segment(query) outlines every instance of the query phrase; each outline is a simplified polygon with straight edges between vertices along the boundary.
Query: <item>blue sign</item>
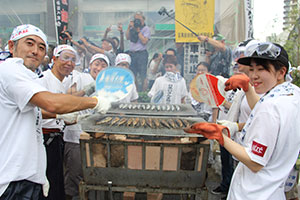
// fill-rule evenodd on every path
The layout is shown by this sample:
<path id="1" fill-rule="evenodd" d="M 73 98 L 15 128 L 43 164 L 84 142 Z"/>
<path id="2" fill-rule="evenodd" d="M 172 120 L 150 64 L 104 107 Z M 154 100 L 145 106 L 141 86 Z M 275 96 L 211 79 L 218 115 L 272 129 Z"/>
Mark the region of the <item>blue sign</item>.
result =
<path id="1" fill-rule="evenodd" d="M 96 79 L 96 92 L 97 92 L 99 96 L 103 96 L 112 100 L 110 101 L 118 101 L 124 98 L 132 91 L 134 82 L 134 77 L 133 73 L 129 70 L 124 68 L 114 67 L 110 67 L 106 69 L 101 71 L 98 75 Z"/>

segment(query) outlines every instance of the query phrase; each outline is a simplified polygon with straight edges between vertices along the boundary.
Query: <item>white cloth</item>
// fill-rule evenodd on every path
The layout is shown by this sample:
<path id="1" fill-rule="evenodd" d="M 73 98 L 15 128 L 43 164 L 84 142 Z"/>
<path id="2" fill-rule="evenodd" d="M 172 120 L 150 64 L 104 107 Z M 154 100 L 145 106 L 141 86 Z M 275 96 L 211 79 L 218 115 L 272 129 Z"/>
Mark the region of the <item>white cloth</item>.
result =
<path id="1" fill-rule="evenodd" d="M 147 69 L 147 78 L 150 82 L 150 80 L 155 80 L 157 76 L 157 72 L 156 73 L 151 72 L 154 70 L 155 65 L 157 65 L 156 61 L 154 59 L 152 60 L 151 60 Z M 159 70 L 158 66 L 157 68 L 157 71 Z"/>
<path id="2" fill-rule="evenodd" d="M 227 116 L 226 120 L 234 122 L 237 122 L 238 120 L 239 115 L 240 111 L 240 107 L 243 96 L 245 96 L 245 93 L 243 91 L 239 90 L 238 89 L 233 100 L 230 108 L 227 114 Z"/>
<path id="3" fill-rule="evenodd" d="M 222 105 L 220 106 L 219 107 L 218 120 L 227 120 L 228 118 L 229 109 Z M 236 92 L 232 90 L 231 91 L 227 91 L 225 94 L 225 100 L 228 102 L 232 103 L 235 98 L 236 94 Z M 220 75 L 219 77 L 221 77 Z"/>
<path id="4" fill-rule="evenodd" d="M 228 196 L 229 200 L 241 199 L 245 200 L 250 199 L 285 199 L 284 192 L 284 184 L 297 159 L 300 147 L 300 109 L 299 105 L 300 101 L 300 89 L 291 83 L 284 83 L 277 86 L 259 100 L 252 111 L 241 134 L 243 134 L 243 145 L 251 160 L 258 163 L 264 167 L 259 171 L 255 173 L 242 163 L 239 163 L 233 175 Z"/>
<path id="5" fill-rule="evenodd" d="M 172 82 L 166 78 L 166 75 L 157 78 L 154 83 L 151 89 L 148 93 L 148 96 L 153 98 L 159 91 L 163 92 L 162 100 L 159 102 L 162 104 L 181 104 L 181 99 L 188 96 L 188 90 L 187 92 L 186 82 L 184 78 L 179 79 L 177 82 Z"/>
<path id="6" fill-rule="evenodd" d="M 251 112 L 251 109 L 249 105 L 247 100 L 246 95 L 243 95 L 242 100 L 241 98 L 240 111 L 238 119 L 238 122 L 241 123 L 245 123 L 247 120 Z"/>
<path id="7" fill-rule="evenodd" d="M 118 102 L 121 103 L 129 103 L 134 101 L 138 99 L 139 97 L 136 86 L 137 85 L 133 84 L 133 88 L 131 92 L 123 99 L 120 101 Z"/>
<path id="8" fill-rule="evenodd" d="M 67 91 L 67 86 L 66 86 L 54 75 L 50 69 L 47 69 L 49 70 L 43 72 L 43 76 L 40 80 L 41 85 L 48 89 L 50 92 L 55 93 L 60 93 L 65 94 Z M 43 119 L 42 122 L 42 127 L 45 128 L 56 128 L 58 129 L 63 130 L 64 125 L 65 125 L 63 120 L 59 119 Z M 69 82 L 68 85 L 70 84 Z"/>
<path id="9" fill-rule="evenodd" d="M 82 73 L 75 70 L 73 70 L 72 77 L 67 77 L 72 79 L 72 81 L 71 85 L 74 85 L 72 84 L 76 83 L 76 89 L 77 91 L 81 91 L 85 86 L 95 81 L 89 73 Z M 80 124 L 78 122 L 77 124 L 71 125 L 66 126 L 64 130 L 64 136 L 63 138 L 65 142 L 68 142 L 75 143 L 79 144 L 80 134 L 82 133 L 82 129 Z M 82 110 L 84 111 L 80 111 L 79 110 L 80 114 L 85 114 L 89 113 L 89 110 Z"/>
<path id="10" fill-rule="evenodd" d="M 0 126 L 1 131 L 0 138 L 0 150 L 1 154 L 0 159 L 0 197 L 8 186 L 11 181 L 26 180 L 40 184 L 44 184 L 46 181 L 46 155 L 45 148 L 43 144 L 43 139 L 41 127 L 41 122 L 42 118 L 40 109 L 29 102 L 35 93 L 48 90 L 39 84 L 37 75 L 28 69 L 23 64 L 23 60 L 19 58 L 10 58 L 0 64 L 0 111 L 1 115 Z"/>

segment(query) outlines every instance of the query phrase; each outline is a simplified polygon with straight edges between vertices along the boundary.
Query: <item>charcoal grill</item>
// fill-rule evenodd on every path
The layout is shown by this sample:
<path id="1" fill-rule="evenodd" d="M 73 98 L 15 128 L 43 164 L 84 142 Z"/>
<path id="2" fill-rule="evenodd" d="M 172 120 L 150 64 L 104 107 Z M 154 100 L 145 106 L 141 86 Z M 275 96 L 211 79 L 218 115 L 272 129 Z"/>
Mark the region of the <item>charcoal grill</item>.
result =
<path id="1" fill-rule="evenodd" d="M 183 128 L 193 123 L 204 121 L 203 119 L 196 116 L 196 113 L 190 105 L 173 105 L 174 108 L 161 105 L 147 104 L 113 104 L 108 113 L 104 115 L 96 114 L 88 117 L 81 122 L 82 129 L 89 134 L 85 137 L 81 137 L 80 143 L 81 149 L 83 172 L 83 180 L 80 185 L 80 199 L 87 199 L 86 195 L 88 190 L 99 190 L 113 192 L 146 192 L 180 194 L 188 194 L 193 196 L 197 199 L 206 199 L 207 191 L 203 189 L 206 176 L 206 170 L 209 147 L 209 145 L 201 135 L 188 134 L 183 131 Z"/>

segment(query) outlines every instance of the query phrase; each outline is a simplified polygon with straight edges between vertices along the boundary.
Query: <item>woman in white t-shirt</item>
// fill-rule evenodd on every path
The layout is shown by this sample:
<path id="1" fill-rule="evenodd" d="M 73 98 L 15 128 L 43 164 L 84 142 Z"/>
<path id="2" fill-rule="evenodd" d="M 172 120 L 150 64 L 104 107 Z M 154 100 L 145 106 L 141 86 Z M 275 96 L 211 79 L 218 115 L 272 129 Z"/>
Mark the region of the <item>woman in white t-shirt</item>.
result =
<path id="1" fill-rule="evenodd" d="M 185 80 L 180 74 L 177 69 L 177 61 L 176 57 L 171 55 L 168 55 L 164 58 L 163 63 L 166 71 L 165 75 L 156 79 L 151 89 L 148 93 L 148 96 L 151 97 L 151 102 L 155 103 L 164 104 L 180 104 L 185 103 L 185 99 L 188 95 L 188 93 Z"/>
<path id="2" fill-rule="evenodd" d="M 250 67 L 249 78 L 244 74 L 232 76 L 225 84 L 227 90 L 242 88 L 245 92 L 249 105 L 254 107 L 241 133 L 243 136 L 241 145 L 227 137 L 227 133 L 234 132 L 233 127 L 227 127 L 220 125 L 209 123 L 197 123 L 185 131 L 200 134 L 210 139 L 216 139 L 236 158 L 240 161 L 233 175 L 227 199 L 233 200 L 238 199 L 270 199 L 285 200 L 284 189 L 285 182 L 297 159 L 300 147 L 300 89 L 296 86 L 284 80 L 289 67 L 288 56 L 284 48 L 277 44 L 269 43 L 259 43 L 247 47 L 244 57 L 237 61 L 242 64 L 247 65 Z M 261 98 L 256 94 L 263 94 Z M 254 87 L 251 87 L 250 80 L 251 82 Z"/>

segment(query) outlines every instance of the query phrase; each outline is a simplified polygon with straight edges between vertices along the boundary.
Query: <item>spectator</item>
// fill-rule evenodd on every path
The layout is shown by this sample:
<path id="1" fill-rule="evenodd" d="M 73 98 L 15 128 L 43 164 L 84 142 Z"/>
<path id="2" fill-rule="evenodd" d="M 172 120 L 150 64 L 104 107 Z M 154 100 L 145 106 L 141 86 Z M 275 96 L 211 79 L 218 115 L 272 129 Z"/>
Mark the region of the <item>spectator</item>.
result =
<path id="1" fill-rule="evenodd" d="M 171 55 L 167 55 L 169 56 L 166 56 L 163 62 L 166 71 L 165 75 L 156 79 L 151 89 L 148 93 L 148 96 L 151 97 L 151 102 L 155 103 L 166 104 L 180 104 L 185 103 L 185 98 L 186 98 L 188 94 L 185 79 L 181 76 L 176 67 L 178 63 L 177 62 L 176 57 Z"/>
<path id="2" fill-rule="evenodd" d="M 141 91 L 147 89 L 143 85 L 146 78 L 147 71 L 148 57 L 147 45 L 151 35 L 150 29 L 145 23 L 145 18 L 142 12 L 136 12 L 134 16 L 134 21 L 129 22 L 128 28 L 126 32 L 126 36 L 127 40 L 130 40 L 129 49 L 129 53 L 131 57 L 132 61 L 130 68 L 133 72 L 136 78 L 137 87 L 138 91 Z"/>
<path id="3" fill-rule="evenodd" d="M 102 42 L 101 47 L 98 47 L 93 44 L 91 44 L 86 38 L 82 38 L 79 40 L 81 40 L 89 52 L 93 54 L 100 53 L 106 55 L 109 59 L 110 66 L 115 66 L 115 58 L 116 56 L 114 52 L 115 46 L 115 42 L 110 38 L 106 38 L 102 39 Z"/>
<path id="4" fill-rule="evenodd" d="M 122 67 L 128 69 L 129 69 L 130 63 L 131 65 L 131 60 L 130 55 L 123 53 L 121 53 L 117 55 L 115 62 L 117 67 Z M 120 102 L 124 103 L 128 103 L 133 102 L 137 103 L 137 100 L 139 97 L 136 87 L 135 83 L 134 82 L 132 91 L 125 97 L 126 98 L 120 101 Z"/>
<path id="5" fill-rule="evenodd" d="M 119 41 L 118 37 L 112 37 L 112 38 L 115 43 L 115 47 L 114 51 L 117 56 L 119 53 L 123 53 L 124 51 L 124 36 L 123 27 L 122 23 L 118 23 L 117 29 L 120 33 L 120 39 Z M 104 35 L 103 38 L 107 38 L 108 33 L 112 30 L 112 25 L 108 27 L 107 27 Z"/>
<path id="6" fill-rule="evenodd" d="M 212 38 L 207 37 L 207 36 L 200 35 L 199 34 L 198 39 L 203 42 L 207 42 L 210 47 L 206 54 L 206 58 L 208 63 L 210 64 L 211 72 L 214 75 L 220 75 L 224 77 L 224 78 L 228 78 L 231 64 L 232 53 L 230 48 L 229 47 L 225 45 L 225 38 L 221 34 L 217 34 Z"/>
<path id="7" fill-rule="evenodd" d="M 176 57 L 177 61 L 178 60 L 177 58 L 177 54 L 176 50 L 172 48 L 168 48 L 165 52 L 163 56 L 163 58 L 167 56 L 167 55 L 171 55 Z M 165 69 L 163 65 L 163 61 L 162 63 L 160 59 L 159 72 L 160 74 L 164 75 L 166 71 L 165 70 Z M 177 68 L 177 72 L 180 72 L 181 73 L 182 66 L 178 63 L 176 67 Z"/>
<path id="8" fill-rule="evenodd" d="M 158 73 L 159 67 L 159 65 L 163 57 L 164 56 L 160 53 L 155 53 L 149 63 L 147 70 L 147 77 L 145 81 L 146 81 L 145 85 L 147 85 L 147 87 L 149 90 L 153 86 L 155 79 L 162 73 Z"/>
<path id="9" fill-rule="evenodd" d="M 217 114 L 217 109 L 216 107 L 216 111 L 213 112 L 214 109 L 210 106 L 206 104 L 203 102 L 199 102 L 194 99 L 191 95 L 191 93 L 189 93 L 189 94 L 191 101 L 192 107 L 196 110 L 199 115 L 203 117 L 206 121 L 212 122 L 216 122 Z M 197 66 L 197 71 L 196 75 L 204 73 L 209 73 L 210 67 L 209 69 L 209 64 L 205 62 L 200 62 Z M 213 113 L 215 113 L 214 115 L 213 117 Z"/>

